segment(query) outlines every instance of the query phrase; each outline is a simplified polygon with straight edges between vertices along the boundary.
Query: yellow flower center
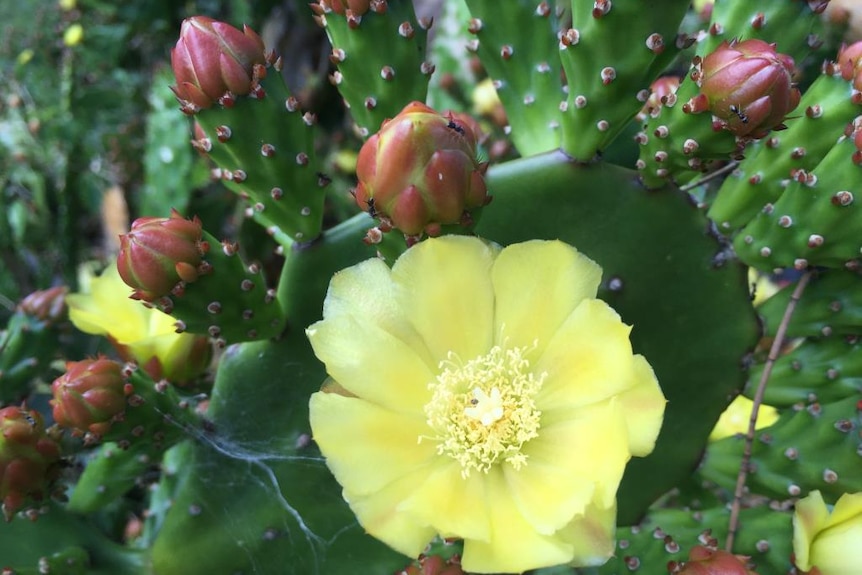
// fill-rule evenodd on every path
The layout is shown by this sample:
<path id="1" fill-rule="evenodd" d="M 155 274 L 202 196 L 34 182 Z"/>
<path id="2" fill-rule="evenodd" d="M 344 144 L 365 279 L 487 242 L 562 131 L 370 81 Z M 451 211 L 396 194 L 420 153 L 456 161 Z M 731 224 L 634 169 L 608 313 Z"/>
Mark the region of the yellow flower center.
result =
<path id="1" fill-rule="evenodd" d="M 520 451 L 525 443 L 538 435 L 541 412 L 535 406 L 534 398 L 545 378 L 545 373 L 537 375 L 531 372 L 529 361 L 523 357 L 528 348 L 505 349 L 497 345 L 486 354 L 463 364 L 451 352 L 448 358 L 440 363 L 441 372 L 429 386 L 433 393 L 431 400 L 424 408 L 428 424 L 437 434 L 429 439 L 438 440 L 437 453 L 449 455 L 462 465 L 462 477 L 467 478 L 474 469 L 486 473 L 496 462 L 505 461 L 517 469 L 526 464 L 527 456 Z"/>

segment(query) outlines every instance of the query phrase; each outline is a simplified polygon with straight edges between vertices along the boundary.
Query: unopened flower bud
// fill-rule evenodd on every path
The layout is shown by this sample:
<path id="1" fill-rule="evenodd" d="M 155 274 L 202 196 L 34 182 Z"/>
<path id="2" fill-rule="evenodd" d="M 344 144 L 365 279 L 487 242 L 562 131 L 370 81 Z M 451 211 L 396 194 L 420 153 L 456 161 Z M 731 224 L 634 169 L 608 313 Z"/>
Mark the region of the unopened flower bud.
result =
<path id="1" fill-rule="evenodd" d="M 70 428 L 79 433 L 89 432 L 100 436 L 107 432 L 116 416 L 124 411 L 126 406 L 126 380 L 119 364 L 106 358 L 66 363 L 66 372 L 55 380 L 52 385 L 53 398 L 51 402 L 53 409 L 53 417 L 59 426 Z"/>
<path id="2" fill-rule="evenodd" d="M 688 560 L 684 562 L 671 562 L 668 566 L 668 574 L 673 575 L 758 575 L 755 571 L 750 570 L 747 565 L 748 557 L 733 554 L 725 551 L 699 545 L 691 549 Z"/>
<path id="3" fill-rule="evenodd" d="M 262 40 L 251 28 L 244 26 L 242 31 L 228 24 L 203 16 L 196 16 L 184 20 L 181 26 L 180 37 L 171 53 L 171 64 L 177 84 L 173 89 L 178 98 L 201 109 L 210 107 L 227 92 L 237 95 L 247 95 L 253 87 L 254 65 L 265 65 L 265 48 Z"/>
<path id="4" fill-rule="evenodd" d="M 862 91 L 862 41 L 858 41 L 848 46 L 842 46 L 838 54 L 838 64 L 841 75 L 846 81 L 851 81 L 855 89 Z"/>
<path id="5" fill-rule="evenodd" d="M 770 130 L 782 127 L 783 119 L 799 104 L 800 92 L 793 84 L 792 77 L 795 67 L 793 58 L 775 51 L 775 45 L 756 39 L 741 41 L 722 42 L 716 49 L 702 60 L 699 76 L 700 94 L 689 102 L 689 108 L 693 113 L 709 111 L 723 122 L 725 128 L 740 137 L 759 138 L 765 136 Z"/>
<path id="6" fill-rule="evenodd" d="M 133 298 L 151 302 L 170 293 L 180 281 L 194 282 L 199 274 L 198 269 L 207 245 L 202 242 L 202 227 L 199 219 L 185 220 L 173 209 L 170 218 L 147 217 L 137 219 L 132 225 L 130 232 L 120 236 L 121 247 L 117 262 L 118 271 L 124 282 L 135 290 Z"/>
<path id="7" fill-rule="evenodd" d="M 37 412 L 21 407 L 10 406 L 0 409 L 0 501 L 6 521 L 10 521 L 14 513 L 23 507 L 28 497 L 39 502 L 48 493 L 50 485 L 56 475 L 60 452 L 59 444 L 47 435 L 42 416 Z"/>
<path id="8" fill-rule="evenodd" d="M 68 290 L 65 286 L 57 286 L 49 289 L 34 292 L 25 297 L 18 305 L 18 309 L 29 315 L 46 322 L 56 322 L 63 318 L 66 312 L 65 297 Z"/>
<path id="9" fill-rule="evenodd" d="M 481 164 L 476 157 L 477 136 L 471 124 L 459 120 L 453 115 L 444 115 L 419 102 L 410 103 L 395 117 L 384 122 L 379 132 L 367 140 L 359 152 L 357 167 L 358 186 L 355 191 L 356 202 L 362 208 L 386 218 L 406 235 L 414 236 L 428 230 L 439 229 L 439 225 L 460 223 L 466 212 L 485 205 L 489 199 L 484 179 L 485 164 Z"/>

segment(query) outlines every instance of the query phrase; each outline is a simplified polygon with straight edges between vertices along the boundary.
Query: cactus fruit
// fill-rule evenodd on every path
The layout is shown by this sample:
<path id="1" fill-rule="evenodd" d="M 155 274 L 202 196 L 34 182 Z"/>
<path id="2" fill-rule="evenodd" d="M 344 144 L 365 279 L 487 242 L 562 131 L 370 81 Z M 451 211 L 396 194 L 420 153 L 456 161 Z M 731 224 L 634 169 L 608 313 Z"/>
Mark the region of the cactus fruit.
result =
<path id="1" fill-rule="evenodd" d="M 484 179 L 485 164 L 480 164 L 476 157 L 477 135 L 471 125 L 452 115 L 446 116 L 418 102 L 409 103 L 396 117 L 384 122 L 379 132 L 366 141 L 359 152 L 357 167 L 358 184 L 354 192 L 357 204 L 371 215 L 410 236 L 439 235 L 443 225 L 459 224 L 469 230 L 477 214 L 476 210 L 490 201 Z"/>
<path id="2" fill-rule="evenodd" d="M 60 448 L 58 443 L 46 430 L 41 413 L 21 407 L 8 406 L 0 409 L 0 506 L 6 521 L 10 521 L 15 513 L 30 501 L 42 501 L 50 494 L 59 471 Z"/>

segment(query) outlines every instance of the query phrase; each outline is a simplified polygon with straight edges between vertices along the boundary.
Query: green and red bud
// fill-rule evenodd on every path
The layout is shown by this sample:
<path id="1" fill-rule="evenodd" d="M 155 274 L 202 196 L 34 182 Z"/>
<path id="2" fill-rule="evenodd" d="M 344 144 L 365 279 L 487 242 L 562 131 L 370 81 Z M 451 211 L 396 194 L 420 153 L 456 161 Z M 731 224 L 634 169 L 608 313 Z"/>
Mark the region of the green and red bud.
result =
<path id="1" fill-rule="evenodd" d="M 862 41 L 858 41 L 848 46 L 843 44 L 839 51 L 838 56 L 838 64 L 841 75 L 844 79 L 851 82 L 855 90 L 862 91 Z"/>
<path id="2" fill-rule="evenodd" d="M 23 507 L 28 498 L 40 502 L 49 491 L 52 482 L 56 476 L 60 454 L 59 444 L 47 434 L 42 416 L 37 412 L 21 407 L 10 406 L 0 409 L 0 501 L 5 519 L 9 521 L 16 512 Z"/>
<path id="3" fill-rule="evenodd" d="M 197 216 L 191 220 L 184 219 L 173 209 L 170 218 L 150 217 L 140 218 L 133 222 L 130 232 L 120 236 L 121 247 L 117 262 L 118 271 L 124 282 L 135 290 L 131 297 L 150 302 L 170 294 L 180 282 L 191 283 L 199 277 L 204 256 L 210 247 L 202 239 L 202 225 Z"/>
<path id="4" fill-rule="evenodd" d="M 104 358 L 99 358 L 66 363 L 66 372 L 55 380 L 52 385 L 53 398 L 51 402 L 55 422 L 62 427 L 70 428 L 76 434 L 90 433 L 101 436 L 107 432 L 117 417 L 125 411 L 128 396 L 131 392 L 121 367 L 117 362 Z"/>
<path id="5" fill-rule="evenodd" d="M 659 117 L 662 108 L 665 104 L 672 105 L 672 102 L 668 99 L 674 97 L 680 85 L 680 77 L 672 75 L 662 76 L 653 81 L 650 87 L 650 95 L 639 113 L 638 120 L 644 122 L 651 118 Z"/>
<path id="6" fill-rule="evenodd" d="M 755 571 L 748 569 L 748 557 L 733 554 L 729 552 L 701 545 L 697 545 L 690 550 L 688 560 L 683 562 L 672 561 L 668 563 L 667 570 L 670 575 L 758 575 Z"/>
<path id="7" fill-rule="evenodd" d="M 177 85 L 173 89 L 176 95 L 184 104 L 184 109 L 204 109 L 212 106 L 228 93 L 232 95 L 245 95 L 251 92 L 255 82 L 255 65 L 265 65 L 265 49 L 263 41 L 251 28 L 244 26 L 242 31 L 228 24 L 203 16 L 196 16 L 183 21 L 179 39 L 171 52 L 171 63 Z"/>
<path id="8" fill-rule="evenodd" d="M 18 305 L 18 310 L 23 312 L 42 321 L 47 322 L 54 323 L 64 318 L 66 314 L 66 310 L 65 297 L 68 290 L 65 286 L 58 286 L 44 290 L 40 290 L 32 293 L 25 297 Z"/>
<path id="9" fill-rule="evenodd" d="M 785 117 L 798 105 L 801 95 L 792 80 L 795 67 L 792 57 L 776 52 L 775 45 L 757 39 L 724 42 L 703 59 L 695 58 L 695 68 L 691 76 L 700 88 L 700 94 L 685 104 L 683 110 L 688 113 L 711 112 L 719 121 L 721 126 L 739 137 L 760 138 L 766 135 L 770 130 L 782 128 Z"/>
<path id="10" fill-rule="evenodd" d="M 452 114 L 444 115 L 419 102 L 411 102 L 395 117 L 384 122 L 379 132 L 368 139 L 360 150 L 357 163 L 358 184 L 355 190 L 356 203 L 373 216 L 379 215 L 408 236 L 417 236 L 425 232 L 431 235 L 439 233 L 439 226 L 469 221 L 470 211 L 489 202 L 484 176 L 487 165 L 477 161 L 477 136 L 472 124 L 460 120 Z"/>

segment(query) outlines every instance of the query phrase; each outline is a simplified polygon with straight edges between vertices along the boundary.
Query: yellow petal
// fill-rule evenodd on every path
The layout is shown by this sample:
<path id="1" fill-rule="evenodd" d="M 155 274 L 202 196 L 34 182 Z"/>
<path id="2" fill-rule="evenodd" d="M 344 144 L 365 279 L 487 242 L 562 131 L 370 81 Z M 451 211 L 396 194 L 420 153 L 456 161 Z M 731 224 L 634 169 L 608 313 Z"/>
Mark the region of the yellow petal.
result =
<path id="1" fill-rule="evenodd" d="M 148 309 L 140 302 L 129 299 L 132 290 L 122 281 L 115 266 L 110 266 L 103 271 L 101 276 L 92 279 L 90 283 L 90 293 L 69 294 L 66 299 L 69 309 L 69 318 L 77 328 L 86 333 L 97 335 L 110 335 L 122 345 L 148 337 L 151 318 L 154 314 L 170 317 L 157 310 Z"/>
<path id="2" fill-rule="evenodd" d="M 318 392 L 311 395 L 310 403 L 310 420 L 313 436 L 338 482 L 349 492 L 359 497 L 373 493 L 416 469 L 424 468 L 437 456 L 434 448 L 429 442 L 418 443 L 418 437 L 429 432 L 423 420 L 395 413 L 362 400 L 333 393 Z"/>
<path id="3" fill-rule="evenodd" d="M 811 569 L 812 565 L 810 558 L 811 546 L 816 536 L 826 524 L 829 514 L 820 492 L 815 490 L 806 497 L 796 503 L 793 519 L 794 530 L 793 537 L 793 548 L 796 565 L 804 571 Z"/>
<path id="4" fill-rule="evenodd" d="M 503 249 L 496 259 L 492 272 L 496 300 L 495 335 L 505 338 L 507 347 L 531 347 L 536 340 L 539 346 L 532 352 L 538 356 L 567 317 L 584 298 L 594 298 L 601 278 L 601 267 L 569 245 L 559 241 L 542 241 L 536 240 L 512 245 Z"/>
<path id="5" fill-rule="evenodd" d="M 432 356 L 438 360 L 446 359 L 449 352 L 453 352 L 465 362 L 488 352 L 494 339 L 493 328 L 494 298 L 490 275 L 490 270 L 499 248 L 472 237 L 458 236 L 445 236 L 440 238 L 431 238 L 412 247 L 397 260 L 392 269 L 392 277 L 396 284 L 396 297 L 416 329 L 425 341 Z"/>
<path id="6" fill-rule="evenodd" d="M 405 313 L 396 300 L 395 295 L 395 285 L 392 280 L 389 267 L 379 258 L 373 258 L 338 272 L 332 277 L 323 308 L 323 317 L 328 318 L 343 315 L 351 315 L 361 322 L 372 323 L 406 343 L 427 363 L 431 369 L 436 370 L 439 360 L 431 357 L 424 342 L 409 322 Z"/>
<path id="7" fill-rule="evenodd" d="M 526 444 L 521 451 L 527 456 L 527 463 L 518 470 L 504 465 L 503 470 L 514 500 L 522 514 L 540 533 L 551 534 L 565 526 L 597 497 L 609 504 L 613 504 L 618 485 L 629 457 L 625 422 L 616 402 L 610 401 L 569 412 L 554 422 L 543 421 L 539 436 Z"/>
<path id="8" fill-rule="evenodd" d="M 441 536 L 490 540 L 490 526 L 487 507 L 489 500 L 486 491 L 486 475 L 480 472 L 474 472 L 467 479 L 461 476 L 461 465 L 445 456 L 440 457 L 426 479 L 419 485 L 414 486 L 414 492 L 401 505 L 400 509 L 418 517 L 421 521 L 433 525 Z"/>
<path id="9" fill-rule="evenodd" d="M 644 456 L 652 452 L 663 422 L 664 409 L 667 402 L 651 367 L 643 356 L 637 354 L 634 358 L 633 384 L 618 396 L 627 426 L 629 442 L 629 449 L 634 456 Z"/>
<path id="10" fill-rule="evenodd" d="M 829 517 L 826 528 L 828 528 L 848 522 L 854 521 L 862 524 L 862 492 L 858 493 L 846 493 L 841 496 L 836 503 Z M 860 546 L 862 546 L 862 540 L 860 540 Z"/>
<path id="11" fill-rule="evenodd" d="M 403 341 L 373 324 L 361 321 L 349 315 L 341 315 L 315 323 L 307 329 L 307 335 L 318 358 L 326 364 L 327 373 L 353 394 L 366 400 L 395 411 L 415 414 L 424 420 L 424 406 L 430 399 L 431 395 L 427 386 L 435 377 L 425 362 Z"/>
<path id="12" fill-rule="evenodd" d="M 615 544 L 616 504 L 606 508 L 592 504 L 587 507 L 583 515 L 576 518 L 568 525 L 559 532 L 558 536 L 573 546 L 574 555 L 571 561 L 572 566 L 586 567 L 603 565 L 613 555 Z"/>
<path id="13" fill-rule="evenodd" d="M 421 553 L 437 533 L 434 528 L 424 524 L 414 516 L 398 509 L 398 504 L 411 494 L 418 483 L 422 481 L 426 471 L 420 469 L 394 481 L 381 489 L 365 497 L 354 497 L 345 491 L 344 497 L 360 523 L 367 532 L 403 554 L 415 558 Z"/>
<path id="14" fill-rule="evenodd" d="M 631 328 L 622 323 L 617 313 L 601 300 L 586 299 L 582 301 L 566 319 L 534 366 L 533 371 L 537 373 L 547 372 L 547 376 L 542 388 L 537 395 L 537 405 L 545 412 L 554 409 L 568 409 L 600 401 L 618 394 L 634 382 L 633 374 L 634 366 L 629 334 Z"/>
<path id="15" fill-rule="evenodd" d="M 556 410 L 551 417 L 544 413 L 538 438 L 527 443 L 522 451 L 528 456 L 528 464 L 533 459 L 566 468 L 572 479 L 591 482 L 594 486 L 594 492 L 588 497 L 579 496 L 579 504 L 574 513 L 580 512 L 591 499 L 604 507 L 611 507 L 615 500 L 616 492 L 630 454 L 628 447 L 628 432 L 620 403 L 615 397 L 606 401 L 569 411 Z M 547 497 L 563 499 L 567 494 L 548 492 Z M 541 479 L 536 477 L 537 484 L 541 486 Z"/>
<path id="16" fill-rule="evenodd" d="M 845 575 L 858 574 L 862 563 L 862 515 L 858 511 L 858 507 L 862 504 L 862 493 L 849 496 L 858 499 L 855 504 L 848 500 L 848 495 L 843 495 L 834 508 L 829 521 L 829 526 L 816 536 L 811 550 L 810 563 L 820 569 L 821 573 L 825 575 Z M 855 505 L 857 511 L 856 515 L 849 515 Z M 845 504 L 839 509 L 843 499 Z"/>
<path id="17" fill-rule="evenodd" d="M 573 550 L 572 545 L 558 537 L 542 535 L 523 517 L 511 497 L 508 486 L 500 468 L 493 468 L 486 476 L 488 511 L 491 527 L 491 536 L 489 541 L 482 541 L 474 539 L 465 539 L 462 566 L 465 571 L 473 573 L 519 573 L 525 570 L 556 565 L 568 562 L 572 558 Z"/>

